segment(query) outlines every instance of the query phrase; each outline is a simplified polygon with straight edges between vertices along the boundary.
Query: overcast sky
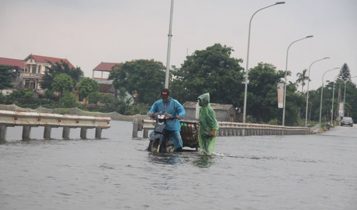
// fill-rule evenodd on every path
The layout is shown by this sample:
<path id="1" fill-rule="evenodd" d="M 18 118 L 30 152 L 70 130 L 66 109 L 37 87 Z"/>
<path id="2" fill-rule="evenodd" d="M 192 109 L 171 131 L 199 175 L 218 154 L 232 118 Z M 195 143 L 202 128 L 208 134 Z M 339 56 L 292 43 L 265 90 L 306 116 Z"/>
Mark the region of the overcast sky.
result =
<path id="1" fill-rule="evenodd" d="M 91 76 L 92 69 L 101 62 L 123 62 L 135 59 L 153 59 L 166 64 L 167 44 L 167 38 L 169 23 L 170 0 L 0 0 L 0 57 L 23 59 L 30 54 L 67 58 L 72 63 L 82 69 L 86 76 Z M 249 66 L 253 68 L 259 61 L 272 64 L 283 71 L 285 67 L 286 50 L 291 42 L 308 35 L 314 35 L 314 38 L 295 43 L 290 49 L 288 67 L 292 74 L 289 79 L 295 81 L 297 73 L 307 68 L 313 61 L 327 56 L 332 58 L 314 64 L 311 69 L 311 88 L 314 89 L 321 85 L 321 77 L 324 71 L 347 63 L 351 71 L 352 76 L 357 76 L 357 0 L 287 0 L 286 4 L 274 6 L 260 12 L 254 17 L 252 25 Z M 201 50 L 216 43 L 226 45 L 234 49 L 233 56 L 244 60 L 241 66 L 245 67 L 247 47 L 249 19 L 254 12 L 259 9 L 276 2 L 268 0 L 175 0 L 174 7 L 173 32 L 171 58 L 171 64 L 180 67 L 187 56 L 197 50 Z M 333 79 L 339 71 L 327 73 L 325 79 Z M 357 77 L 352 80 L 357 84 Z"/>

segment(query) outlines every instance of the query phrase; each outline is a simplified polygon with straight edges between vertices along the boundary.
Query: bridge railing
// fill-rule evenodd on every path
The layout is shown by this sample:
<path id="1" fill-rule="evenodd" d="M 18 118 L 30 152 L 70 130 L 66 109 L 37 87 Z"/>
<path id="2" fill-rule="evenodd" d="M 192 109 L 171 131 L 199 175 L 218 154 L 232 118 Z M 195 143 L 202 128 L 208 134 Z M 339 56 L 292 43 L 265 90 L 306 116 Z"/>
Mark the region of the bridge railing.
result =
<path id="1" fill-rule="evenodd" d="M 239 136 L 262 135 L 301 135 L 312 134 L 312 131 L 307 127 L 285 126 L 274 125 L 264 124 L 242 123 L 232 122 L 219 122 L 219 127 L 218 136 Z M 138 131 L 142 131 L 142 137 L 147 139 L 149 130 L 153 130 L 155 121 L 147 119 L 141 120 L 135 119 L 133 122 L 133 128 L 132 137 L 137 139 L 138 135 Z M 184 120 L 181 122 L 198 123 L 197 121 L 188 121 Z"/>
<path id="2" fill-rule="evenodd" d="M 95 138 L 101 139 L 102 129 L 110 128 L 111 117 L 78 116 L 76 115 L 66 115 L 45 113 L 29 112 L 12 111 L 4 110 L 0 110 L 0 141 L 6 141 L 6 133 L 7 127 L 19 126 L 23 126 L 22 139 L 26 140 L 30 139 L 31 126 L 32 127 L 44 126 L 44 139 L 51 139 L 51 128 L 63 127 L 63 131 L 62 136 L 65 139 L 69 139 L 70 132 L 70 128 L 81 128 L 81 132 L 80 135 L 82 139 L 87 139 L 87 129 L 95 128 Z"/>

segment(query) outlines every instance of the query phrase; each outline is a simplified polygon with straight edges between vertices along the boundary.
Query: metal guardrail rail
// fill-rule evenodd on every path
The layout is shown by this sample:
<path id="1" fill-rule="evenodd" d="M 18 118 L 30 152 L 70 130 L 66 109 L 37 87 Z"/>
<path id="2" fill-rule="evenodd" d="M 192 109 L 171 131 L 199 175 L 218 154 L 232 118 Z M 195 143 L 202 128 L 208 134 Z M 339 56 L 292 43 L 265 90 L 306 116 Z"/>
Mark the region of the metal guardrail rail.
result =
<path id="1" fill-rule="evenodd" d="M 0 142 L 6 141 L 6 131 L 7 127 L 19 126 L 23 126 L 23 130 L 22 137 L 23 140 L 30 140 L 30 135 L 31 127 L 44 126 L 44 139 L 51 139 L 51 128 L 63 127 L 62 137 L 69 140 L 70 128 L 81 128 L 81 138 L 86 140 L 86 133 L 87 129 L 95 128 L 95 138 L 101 139 L 102 129 L 110 128 L 111 117 L 76 116 L 78 115 L 67 115 L 44 113 L 30 112 L 12 111 L 4 110 L 0 110 Z"/>
<path id="2" fill-rule="evenodd" d="M 312 134 L 311 129 L 306 127 L 284 126 L 264 124 L 243 123 L 229 122 L 219 122 L 219 129 L 218 136 L 239 136 L 262 135 L 303 135 Z M 132 138 L 138 138 L 138 131 L 142 131 L 142 137 L 147 139 L 149 130 L 153 130 L 155 121 L 147 119 L 141 120 L 135 119 L 133 122 L 133 129 Z M 198 123 L 197 121 L 188 121 L 184 120 L 181 122 Z"/>

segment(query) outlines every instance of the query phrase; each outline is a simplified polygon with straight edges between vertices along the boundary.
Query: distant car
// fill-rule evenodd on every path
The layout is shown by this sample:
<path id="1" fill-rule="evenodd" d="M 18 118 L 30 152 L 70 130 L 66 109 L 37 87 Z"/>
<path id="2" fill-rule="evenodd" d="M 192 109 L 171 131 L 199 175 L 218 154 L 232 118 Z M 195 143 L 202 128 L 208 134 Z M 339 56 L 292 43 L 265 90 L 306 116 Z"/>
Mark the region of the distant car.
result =
<path id="1" fill-rule="evenodd" d="M 341 121 L 341 126 L 349 126 L 353 127 L 353 121 L 351 117 L 343 117 Z"/>

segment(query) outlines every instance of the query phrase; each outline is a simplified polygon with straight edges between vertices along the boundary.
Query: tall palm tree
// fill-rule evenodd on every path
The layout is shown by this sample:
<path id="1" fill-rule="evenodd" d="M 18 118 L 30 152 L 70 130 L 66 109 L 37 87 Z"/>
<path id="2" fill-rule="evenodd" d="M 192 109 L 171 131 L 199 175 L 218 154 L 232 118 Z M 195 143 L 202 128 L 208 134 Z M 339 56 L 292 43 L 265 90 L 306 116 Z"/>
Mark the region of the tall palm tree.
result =
<path id="1" fill-rule="evenodd" d="M 306 80 L 307 80 L 311 81 L 310 80 L 308 76 L 306 76 L 307 69 L 304 69 L 301 74 L 300 72 L 298 73 L 297 74 L 298 79 L 296 80 L 296 84 L 301 84 L 301 91 L 303 94 L 303 89 L 306 83 L 305 84 Z"/>

